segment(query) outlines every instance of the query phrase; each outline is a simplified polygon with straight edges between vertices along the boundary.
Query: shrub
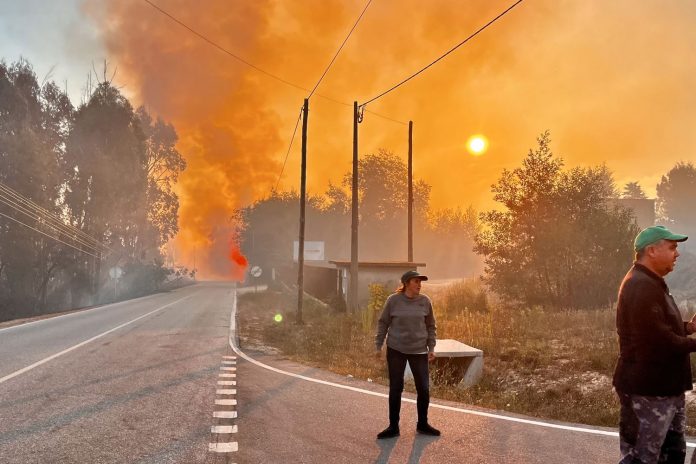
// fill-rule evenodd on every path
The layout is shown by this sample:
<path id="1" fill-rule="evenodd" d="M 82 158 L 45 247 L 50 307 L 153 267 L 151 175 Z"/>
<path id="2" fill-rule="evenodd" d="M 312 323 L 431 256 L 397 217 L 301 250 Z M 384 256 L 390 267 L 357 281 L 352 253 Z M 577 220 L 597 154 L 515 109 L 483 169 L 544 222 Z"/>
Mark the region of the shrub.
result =
<path id="1" fill-rule="evenodd" d="M 450 317 L 460 314 L 466 311 L 479 312 L 488 312 L 489 308 L 488 299 L 484 285 L 477 279 L 468 279 L 452 285 L 445 291 L 441 300 L 444 312 Z"/>

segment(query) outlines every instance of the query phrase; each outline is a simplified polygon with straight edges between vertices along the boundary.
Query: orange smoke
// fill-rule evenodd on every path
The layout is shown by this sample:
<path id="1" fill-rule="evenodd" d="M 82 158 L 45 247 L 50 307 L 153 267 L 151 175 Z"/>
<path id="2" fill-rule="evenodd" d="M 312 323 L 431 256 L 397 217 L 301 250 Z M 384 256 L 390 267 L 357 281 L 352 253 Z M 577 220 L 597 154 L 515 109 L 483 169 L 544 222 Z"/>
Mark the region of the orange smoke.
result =
<path id="1" fill-rule="evenodd" d="M 568 165 L 607 163 L 619 182 L 639 180 L 650 194 L 661 173 L 696 151 L 696 131 L 692 131 L 696 94 L 692 88 L 696 67 L 689 47 L 696 42 L 696 10 L 690 3 L 622 0 L 601 3 L 540 0 L 523 3 L 486 31 L 415 79 L 367 108 L 403 121 L 414 120 L 414 168 L 416 176 L 433 185 L 432 196 L 434 207 L 473 205 L 479 209 L 491 206 L 490 186 L 505 168 L 516 167 L 543 130 L 550 129 L 554 151 L 564 156 Z M 117 73 L 116 82 L 131 99 L 173 123 L 181 137 L 178 147 L 189 163 L 177 186 L 180 197 L 180 232 L 175 242 L 185 265 L 191 262 L 193 249 L 208 250 L 199 272 L 203 277 L 227 277 L 228 236 L 234 228 L 233 210 L 265 195 L 275 185 L 305 92 L 285 85 L 245 66 L 161 14 L 143 1 L 87 0 L 86 11 L 96 21 Z M 317 92 L 350 104 L 346 107 L 315 96 L 310 101 L 308 147 L 308 192 L 317 195 L 351 169 L 352 102 L 367 100 L 443 53 L 511 4 L 511 0 L 472 0 L 467 2 L 402 0 L 373 2 Z M 364 5 L 364 0 L 313 0 L 294 2 L 278 0 L 224 1 L 153 0 L 156 4 L 233 53 L 289 81 L 311 89 Z M 366 113 L 360 128 L 360 154 L 383 147 L 405 155 L 408 128 Z M 280 188 L 296 188 L 299 180 L 299 133 Z M 488 153 L 478 158 L 467 155 L 465 143 L 471 134 L 484 134 L 490 142 Z"/>

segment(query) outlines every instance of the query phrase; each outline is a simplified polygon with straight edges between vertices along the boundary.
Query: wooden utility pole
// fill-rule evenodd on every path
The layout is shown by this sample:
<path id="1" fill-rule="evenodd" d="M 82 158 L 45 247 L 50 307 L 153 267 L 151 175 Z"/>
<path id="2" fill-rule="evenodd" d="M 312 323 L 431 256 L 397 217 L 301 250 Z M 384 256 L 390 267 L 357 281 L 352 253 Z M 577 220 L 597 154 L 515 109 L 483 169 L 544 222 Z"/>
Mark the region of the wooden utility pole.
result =
<path id="1" fill-rule="evenodd" d="M 409 120 L 408 141 L 408 248 L 407 252 L 408 258 L 408 262 L 413 262 L 413 167 L 412 140 L 413 122 Z"/>
<path id="2" fill-rule="evenodd" d="M 306 189 L 306 164 L 307 142 L 308 103 L 308 99 L 305 97 L 302 113 L 302 144 L 300 202 L 299 240 L 298 243 L 298 276 L 297 280 L 298 292 L 298 296 L 296 320 L 296 324 L 303 324 L 302 312 L 304 288 L 303 282 L 304 260 L 305 219 Z"/>
<path id="3" fill-rule="evenodd" d="M 353 126 L 353 153 L 352 186 L 352 198 L 351 209 L 352 213 L 351 230 L 351 251 L 350 282 L 348 300 L 348 307 L 350 312 L 357 312 L 358 306 L 358 223 L 359 219 L 358 212 L 358 105 L 356 100 L 354 103 Z"/>

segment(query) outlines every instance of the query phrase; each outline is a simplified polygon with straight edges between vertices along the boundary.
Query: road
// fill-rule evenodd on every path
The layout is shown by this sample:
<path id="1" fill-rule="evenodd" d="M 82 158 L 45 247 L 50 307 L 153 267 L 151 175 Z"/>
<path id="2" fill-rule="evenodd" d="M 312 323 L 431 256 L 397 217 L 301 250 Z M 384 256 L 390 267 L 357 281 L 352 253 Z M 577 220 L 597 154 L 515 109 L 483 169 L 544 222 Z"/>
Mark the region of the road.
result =
<path id="1" fill-rule="evenodd" d="M 374 435 L 386 425 L 387 408 L 386 387 L 339 376 L 236 346 L 234 309 L 236 300 L 234 287 L 227 283 L 201 283 L 184 289 L 0 330 L 0 463 L 462 463 L 610 463 L 619 460 L 615 431 L 568 424 L 551 424 L 435 400 L 430 412 L 431 422 L 442 430 L 443 437 L 433 438 L 415 434 L 415 405 L 407 397 L 403 406 L 402 435 L 398 439 L 377 441 Z"/>

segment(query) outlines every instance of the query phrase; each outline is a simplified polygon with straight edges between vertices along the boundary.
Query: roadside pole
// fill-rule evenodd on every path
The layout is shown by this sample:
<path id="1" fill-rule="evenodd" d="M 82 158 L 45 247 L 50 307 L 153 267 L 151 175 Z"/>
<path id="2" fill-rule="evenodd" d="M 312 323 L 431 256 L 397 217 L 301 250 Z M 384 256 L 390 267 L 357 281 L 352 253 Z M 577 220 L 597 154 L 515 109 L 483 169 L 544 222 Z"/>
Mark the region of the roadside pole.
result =
<path id="1" fill-rule="evenodd" d="M 306 165 L 307 143 L 308 104 L 308 99 L 305 97 L 302 113 L 302 143 L 301 174 L 300 203 L 299 237 L 298 250 L 298 276 L 297 281 L 298 291 L 298 295 L 296 319 L 296 324 L 303 324 L 303 316 L 302 316 L 304 287 L 303 283 L 304 259 L 305 218 L 306 192 Z"/>
<path id="2" fill-rule="evenodd" d="M 358 308 L 358 224 L 359 220 L 358 211 L 358 104 L 356 100 L 354 103 L 353 122 L 353 149 L 352 184 L 352 198 L 351 209 L 352 213 L 351 228 L 351 253 L 350 276 L 350 282 L 348 300 L 348 307 L 350 312 L 357 312 Z"/>

